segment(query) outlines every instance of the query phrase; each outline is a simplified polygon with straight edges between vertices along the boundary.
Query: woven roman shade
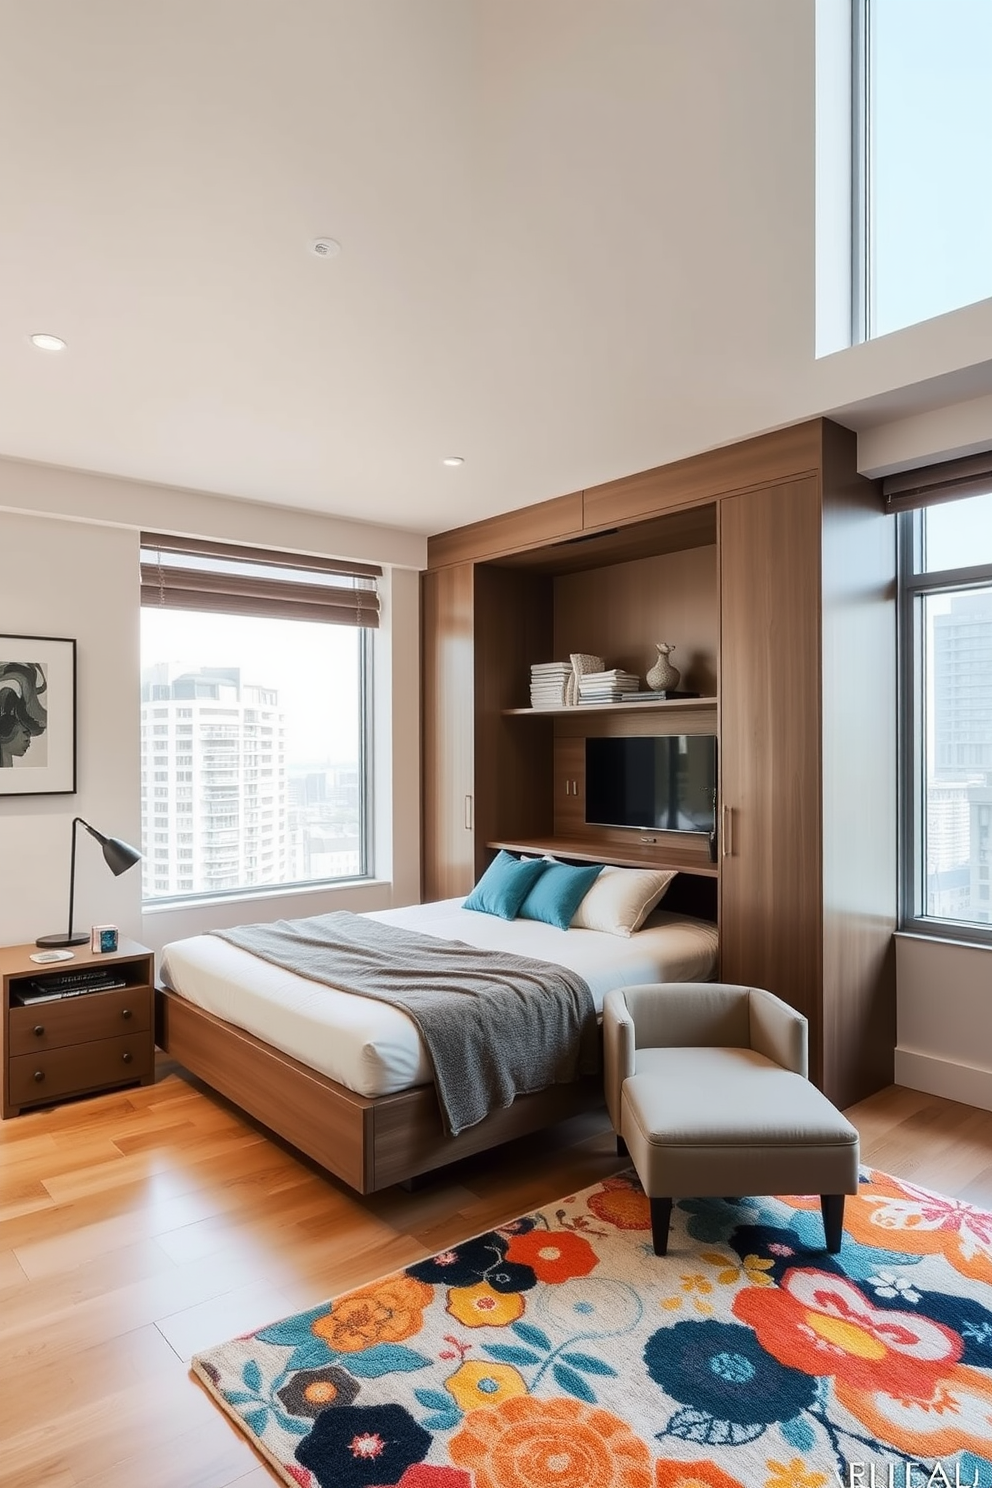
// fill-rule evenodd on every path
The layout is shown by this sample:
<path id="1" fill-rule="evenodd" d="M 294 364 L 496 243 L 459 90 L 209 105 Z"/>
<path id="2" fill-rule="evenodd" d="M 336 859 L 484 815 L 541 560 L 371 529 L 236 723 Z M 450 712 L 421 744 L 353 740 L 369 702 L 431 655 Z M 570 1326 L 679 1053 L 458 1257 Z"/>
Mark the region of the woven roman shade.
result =
<path id="1" fill-rule="evenodd" d="M 284 618 L 372 628 L 379 627 L 378 579 L 383 569 L 376 565 L 151 533 L 141 533 L 141 604 L 147 606 Z"/>
<path id="2" fill-rule="evenodd" d="M 882 488 L 886 509 L 892 512 L 915 509 L 945 501 L 992 492 L 992 451 L 991 451 L 883 477 Z"/>

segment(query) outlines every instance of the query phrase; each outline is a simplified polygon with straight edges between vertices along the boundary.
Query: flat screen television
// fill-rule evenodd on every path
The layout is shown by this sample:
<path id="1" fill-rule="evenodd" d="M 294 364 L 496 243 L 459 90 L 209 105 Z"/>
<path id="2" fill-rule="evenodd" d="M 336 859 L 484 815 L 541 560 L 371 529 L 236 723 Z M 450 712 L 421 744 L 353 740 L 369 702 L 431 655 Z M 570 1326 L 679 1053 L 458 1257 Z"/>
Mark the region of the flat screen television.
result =
<path id="1" fill-rule="evenodd" d="M 716 737 L 707 735 L 676 735 L 668 736 L 594 737 L 586 738 L 586 820 L 589 824 L 711 834 L 715 824 L 716 778 Z"/>

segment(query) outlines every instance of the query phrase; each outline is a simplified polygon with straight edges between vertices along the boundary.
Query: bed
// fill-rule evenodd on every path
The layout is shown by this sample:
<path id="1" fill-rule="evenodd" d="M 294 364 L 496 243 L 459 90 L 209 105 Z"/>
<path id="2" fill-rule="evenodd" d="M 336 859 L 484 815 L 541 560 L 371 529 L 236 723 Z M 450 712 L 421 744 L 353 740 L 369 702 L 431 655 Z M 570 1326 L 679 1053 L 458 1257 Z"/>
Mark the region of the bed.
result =
<path id="1" fill-rule="evenodd" d="M 453 1137 L 444 1132 L 428 1061 L 415 1024 L 398 1008 L 340 991 L 278 967 L 213 935 L 199 935 L 164 947 L 157 1004 L 157 1042 L 178 1062 L 360 1192 L 373 1192 L 596 1106 L 602 1101 L 602 1078 L 578 1080 L 523 1096 Z M 716 928 L 711 922 L 663 909 L 655 910 L 642 929 L 627 938 L 585 929 L 560 930 L 535 920 L 506 920 L 464 909 L 461 899 L 372 913 L 368 918 L 433 936 L 553 962 L 579 973 L 588 984 L 598 1011 L 610 988 L 654 981 L 706 981 L 716 965 Z"/>

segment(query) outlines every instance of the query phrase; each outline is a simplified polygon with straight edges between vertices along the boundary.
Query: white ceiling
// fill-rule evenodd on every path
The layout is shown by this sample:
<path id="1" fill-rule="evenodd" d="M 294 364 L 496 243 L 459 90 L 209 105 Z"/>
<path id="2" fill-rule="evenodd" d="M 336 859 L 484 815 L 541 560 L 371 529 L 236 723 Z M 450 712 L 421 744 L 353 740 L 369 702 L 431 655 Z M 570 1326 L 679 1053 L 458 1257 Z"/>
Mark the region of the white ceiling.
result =
<path id="1" fill-rule="evenodd" d="M 813 356 L 813 0 L 297 0 L 0 0 L 0 454 L 432 531 L 583 487 L 818 411 L 846 401 L 835 371 L 820 382 Z M 66 338 L 66 354 L 41 354 L 26 339 L 38 330 Z M 324 262 L 307 250 L 323 234 L 341 240 L 341 256 Z M 466 457 L 458 471 L 440 465 L 450 453 Z"/>

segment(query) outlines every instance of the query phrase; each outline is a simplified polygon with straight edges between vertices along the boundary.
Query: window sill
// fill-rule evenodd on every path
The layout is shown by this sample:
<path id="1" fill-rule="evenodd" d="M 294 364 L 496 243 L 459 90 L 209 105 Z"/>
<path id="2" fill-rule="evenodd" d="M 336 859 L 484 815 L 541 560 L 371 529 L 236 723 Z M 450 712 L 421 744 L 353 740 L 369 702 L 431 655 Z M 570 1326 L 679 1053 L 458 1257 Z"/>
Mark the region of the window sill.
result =
<path id="1" fill-rule="evenodd" d="M 992 934 L 986 939 L 963 938 L 959 935 L 934 933 L 929 931 L 902 929 L 895 932 L 896 939 L 925 942 L 984 952 L 992 952 Z"/>
<path id="2" fill-rule="evenodd" d="M 142 916 L 191 911 L 224 905 L 262 903 L 276 899 L 295 898 L 388 887 L 390 882 L 373 876 L 323 882 L 312 882 L 304 884 L 276 885 L 202 897 L 174 898 L 143 901 L 141 908 Z"/>

